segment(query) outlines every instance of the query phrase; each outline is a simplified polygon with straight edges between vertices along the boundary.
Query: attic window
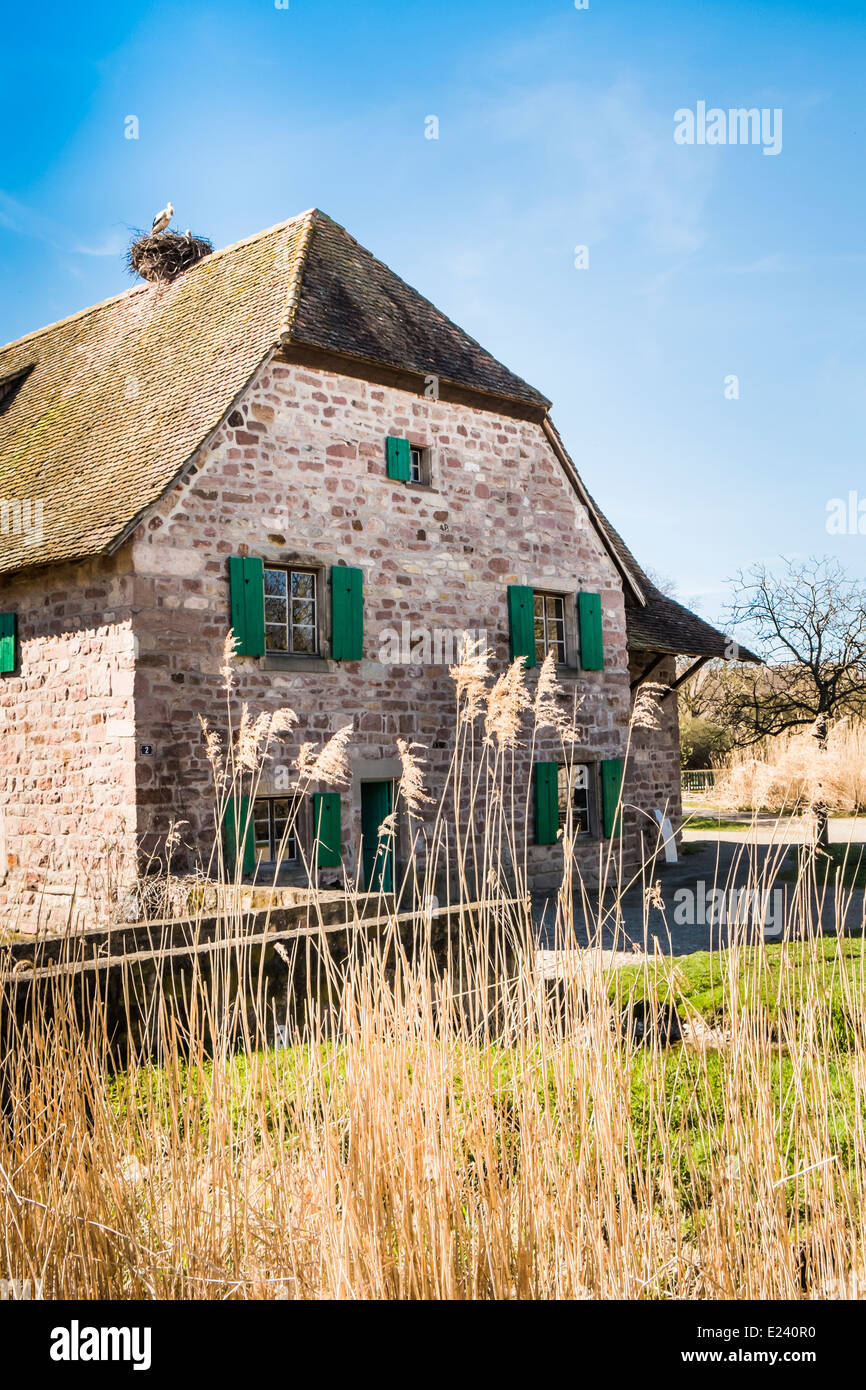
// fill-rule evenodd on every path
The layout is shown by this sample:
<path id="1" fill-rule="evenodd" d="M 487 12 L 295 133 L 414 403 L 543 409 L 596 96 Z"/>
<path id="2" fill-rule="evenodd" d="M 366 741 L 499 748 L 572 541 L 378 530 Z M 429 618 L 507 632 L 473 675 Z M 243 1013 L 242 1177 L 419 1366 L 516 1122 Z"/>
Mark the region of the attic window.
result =
<path id="1" fill-rule="evenodd" d="M 430 479 L 430 471 L 429 450 L 413 446 L 410 449 L 410 459 L 409 482 L 420 485 L 429 485 Z"/>
<path id="2" fill-rule="evenodd" d="M 0 378 L 0 415 L 4 414 L 12 404 L 21 386 L 34 369 L 35 364 L 30 364 L 24 368 L 4 378 Z"/>

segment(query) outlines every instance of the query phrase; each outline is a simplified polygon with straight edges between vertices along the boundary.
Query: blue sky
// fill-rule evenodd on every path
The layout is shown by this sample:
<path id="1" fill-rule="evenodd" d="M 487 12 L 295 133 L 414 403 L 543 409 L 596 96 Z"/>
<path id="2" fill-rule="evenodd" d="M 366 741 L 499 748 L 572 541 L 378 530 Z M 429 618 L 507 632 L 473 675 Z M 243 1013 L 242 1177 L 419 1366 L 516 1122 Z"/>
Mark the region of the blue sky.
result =
<path id="1" fill-rule="evenodd" d="M 131 234 L 171 197 L 178 223 L 225 245 L 317 204 L 511 366 L 552 398 L 556 420 L 590 489 L 643 562 L 675 581 L 680 595 L 709 617 L 722 617 L 727 578 L 739 567 L 784 556 L 835 553 L 855 573 L 865 573 L 866 536 L 826 534 L 826 502 L 854 490 L 865 500 L 866 348 L 862 76 L 866 68 L 866 8 L 860 0 L 808 6 L 793 0 L 682 3 L 594 0 L 578 11 L 573 0 L 292 0 L 281 10 L 270 0 L 72 5 L 50 2 L 6 11 L 0 113 L 0 341 L 11 339 L 128 287 L 121 256 Z M 782 150 L 770 157 L 758 146 L 675 144 L 674 111 L 706 106 L 782 109 Z M 575 269 L 575 246 L 589 247 L 589 268 Z M 739 378 L 739 399 L 725 399 L 725 378 Z M 424 138 L 429 115 L 439 118 L 439 140 Z M 128 115 L 139 118 L 139 139 L 123 135 Z"/>

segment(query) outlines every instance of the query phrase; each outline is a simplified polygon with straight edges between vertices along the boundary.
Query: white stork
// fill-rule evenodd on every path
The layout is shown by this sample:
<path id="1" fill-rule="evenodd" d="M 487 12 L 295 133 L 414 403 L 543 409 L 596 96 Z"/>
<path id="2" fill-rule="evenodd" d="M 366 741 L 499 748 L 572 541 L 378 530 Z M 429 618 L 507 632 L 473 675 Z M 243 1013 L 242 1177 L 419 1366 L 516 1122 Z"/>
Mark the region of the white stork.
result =
<path id="1" fill-rule="evenodd" d="M 151 232 L 152 235 L 162 231 L 168 226 L 174 214 L 174 209 L 170 200 L 164 209 L 157 213 L 153 220 Z"/>

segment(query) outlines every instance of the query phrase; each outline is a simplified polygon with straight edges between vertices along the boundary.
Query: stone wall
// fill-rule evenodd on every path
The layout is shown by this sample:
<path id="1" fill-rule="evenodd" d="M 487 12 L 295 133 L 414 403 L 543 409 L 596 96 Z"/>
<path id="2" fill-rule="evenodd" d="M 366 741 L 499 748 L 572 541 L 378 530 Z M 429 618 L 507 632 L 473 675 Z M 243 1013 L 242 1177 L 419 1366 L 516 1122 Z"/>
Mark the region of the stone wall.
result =
<path id="1" fill-rule="evenodd" d="M 436 629 L 486 631 L 499 671 L 508 663 L 507 585 L 602 593 L 606 670 L 566 674 L 567 698 L 578 697 L 585 738 L 578 760 L 596 761 L 623 754 L 629 706 L 623 597 L 620 578 L 538 425 L 276 360 L 262 369 L 236 409 L 179 484 L 140 527 L 132 542 L 133 563 L 145 601 L 135 611 L 137 740 L 154 746 L 153 757 L 138 759 L 138 832 L 156 849 L 171 819 L 187 822 L 181 834 L 191 853 L 207 854 L 214 831 L 211 771 L 205 758 L 198 717 L 225 729 L 225 696 L 221 689 L 222 644 L 230 622 L 228 560 L 230 555 L 258 555 L 273 563 L 321 567 L 324 580 L 332 563 L 363 568 L 365 597 L 364 660 L 338 663 L 327 658 L 327 584 L 323 585 L 326 658 L 300 669 L 271 658 L 237 660 L 234 713 L 245 700 L 255 712 L 288 704 L 301 716 L 296 738 L 285 746 L 287 764 L 302 741 L 322 742 L 348 721 L 355 727 L 350 756 L 360 765 L 394 763 L 397 736 L 420 742 L 427 753 L 433 794 L 440 789 L 453 742 L 454 689 L 446 665 L 396 663 L 386 634 Z M 385 439 L 395 433 L 430 451 L 431 486 L 391 482 L 386 476 Z M 538 887 L 558 883 L 560 849 L 532 845 L 529 866 Z M 360 830 L 359 799 L 344 793 L 344 861 L 353 866 Z M 516 765 L 517 811 L 521 814 L 530 773 L 530 752 L 524 748 Z M 548 730 L 538 741 L 532 758 L 557 758 L 560 743 Z M 580 851 L 591 876 L 598 848 L 588 843 Z M 279 759 L 269 766 L 264 791 L 276 783 Z"/>
<path id="2" fill-rule="evenodd" d="M 658 702 L 660 729 L 634 727 L 626 790 L 626 799 L 647 810 L 651 817 L 657 808 L 670 817 L 672 825 L 678 836 L 682 818 L 680 745 L 677 695 L 673 692 Z M 676 657 L 668 656 L 649 674 L 648 681 L 663 687 L 670 686 L 676 677 Z M 644 852 L 649 855 L 658 849 L 656 820 L 640 816 Z M 633 656 L 630 667 L 630 681 L 636 680 L 652 658 L 652 653 L 639 652 Z"/>
<path id="3" fill-rule="evenodd" d="M 135 732 L 133 702 L 134 658 L 132 615 L 136 585 L 129 555 L 14 576 L 0 582 L 0 609 L 18 613 L 19 653 L 16 673 L 0 676 L 0 807 L 3 843 L 0 847 L 0 910 L 5 930 L 63 929 L 68 923 L 78 924 L 124 888 L 135 872 Z"/>
<path id="4" fill-rule="evenodd" d="M 343 855 L 350 873 L 358 860 L 361 778 L 398 774 L 396 738 L 420 743 L 433 796 L 441 792 L 454 743 L 454 695 L 447 650 L 402 662 L 395 646 L 466 629 L 486 633 L 496 673 L 509 661 L 507 587 L 514 583 L 566 593 L 572 653 L 576 637 L 572 595 L 582 589 L 602 593 L 605 671 L 566 670 L 560 677 L 568 700 L 578 702 L 582 739 L 574 758 L 594 764 L 625 752 L 630 704 L 623 593 L 619 577 L 539 425 L 275 359 L 261 370 L 227 421 L 115 557 L 15 577 L 0 583 L 0 608 L 19 612 L 20 670 L 0 678 L 0 829 L 0 904 L 6 929 L 59 928 L 104 914 L 130 887 L 138 855 L 162 854 L 171 824 L 180 821 L 176 868 L 207 866 L 215 834 L 212 771 L 205 756 L 200 717 L 225 736 L 227 713 L 221 666 L 230 617 L 228 557 L 244 554 L 320 570 L 324 648 L 316 661 L 237 658 L 230 706 L 236 722 L 245 701 L 255 713 L 289 705 L 300 716 L 296 734 L 272 752 L 259 791 L 283 791 L 301 742 L 321 743 L 346 723 L 352 724 L 353 785 L 343 792 Z M 636 734 L 625 797 L 649 811 L 666 805 L 679 816 L 679 769 L 676 703 L 671 699 L 662 734 Z M 329 568 L 341 562 L 364 570 L 365 653 L 358 663 L 329 658 Z M 562 759 L 558 737 L 547 729 L 513 756 L 517 845 L 522 845 L 522 816 L 527 803 L 532 817 L 531 762 Z M 394 433 L 429 451 L 430 486 L 392 482 L 386 475 L 385 440 Z M 527 868 L 535 888 L 556 888 L 560 879 L 561 849 L 529 843 Z M 578 861 L 590 882 L 598 865 L 598 839 L 578 843 Z M 641 816 L 627 813 L 625 859 L 639 855 Z M 324 887 L 339 883 L 338 870 L 320 874 Z M 399 850 L 405 862 L 408 832 L 404 819 Z"/>

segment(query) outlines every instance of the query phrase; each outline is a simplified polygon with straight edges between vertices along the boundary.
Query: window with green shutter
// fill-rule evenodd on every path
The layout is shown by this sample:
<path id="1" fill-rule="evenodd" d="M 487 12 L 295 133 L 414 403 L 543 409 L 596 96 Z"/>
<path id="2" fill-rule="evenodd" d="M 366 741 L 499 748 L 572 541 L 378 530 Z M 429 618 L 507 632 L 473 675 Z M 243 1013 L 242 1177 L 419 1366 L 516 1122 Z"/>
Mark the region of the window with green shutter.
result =
<path id="1" fill-rule="evenodd" d="M 620 836 L 622 829 L 622 811 L 621 800 L 624 764 L 622 759 L 612 759 L 601 762 L 602 799 L 604 835 L 609 838 Z"/>
<path id="2" fill-rule="evenodd" d="M 601 597 L 598 593 L 583 592 L 578 595 L 578 614 L 580 641 L 580 667 L 585 670 L 602 670 L 604 666 Z"/>
<path id="3" fill-rule="evenodd" d="M 341 795 L 335 792 L 313 794 L 313 810 L 314 832 L 317 843 L 317 855 L 316 862 L 318 868 L 339 867 L 341 863 Z"/>
<path id="4" fill-rule="evenodd" d="M 0 674 L 9 674 L 15 672 L 17 657 L 17 614 L 13 612 L 0 613 Z"/>
<path id="5" fill-rule="evenodd" d="M 331 654 L 334 660 L 343 661 L 361 660 L 363 655 L 363 572 L 359 569 L 333 565 L 331 572 L 332 623 Z"/>
<path id="6" fill-rule="evenodd" d="M 535 767 L 535 839 L 537 844 L 552 844 L 557 842 L 559 826 L 559 799 L 558 795 L 559 777 L 559 765 L 555 762 L 537 762 Z"/>
<path id="7" fill-rule="evenodd" d="M 229 561 L 231 600 L 231 620 L 236 642 L 235 650 L 238 655 L 261 657 L 265 652 L 264 583 L 264 567 L 262 559 L 254 557 L 231 557 Z"/>
<path id="8" fill-rule="evenodd" d="M 266 654 L 313 656 L 319 653 L 319 575 L 314 569 L 270 565 L 264 567 L 265 647 Z"/>
<path id="9" fill-rule="evenodd" d="M 536 656 L 534 607 L 533 590 L 527 586 L 512 585 L 508 587 L 508 604 L 512 661 L 523 656 L 525 667 L 533 667 L 537 665 Z"/>
<path id="10" fill-rule="evenodd" d="M 411 448 L 409 440 L 401 438 L 389 437 L 386 442 L 387 475 L 390 479 L 407 482 L 411 480 Z"/>
<path id="11" fill-rule="evenodd" d="M 238 844 L 242 843 L 240 874 L 245 875 L 253 873 L 255 868 L 255 839 L 249 797 L 245 796 L 238 797 L 230 796 L 224 811 L 222 829 L 225 868 L 229 878 L 235 878 L 237 871 Z"/>

